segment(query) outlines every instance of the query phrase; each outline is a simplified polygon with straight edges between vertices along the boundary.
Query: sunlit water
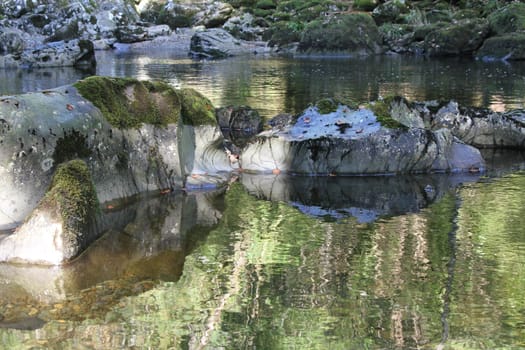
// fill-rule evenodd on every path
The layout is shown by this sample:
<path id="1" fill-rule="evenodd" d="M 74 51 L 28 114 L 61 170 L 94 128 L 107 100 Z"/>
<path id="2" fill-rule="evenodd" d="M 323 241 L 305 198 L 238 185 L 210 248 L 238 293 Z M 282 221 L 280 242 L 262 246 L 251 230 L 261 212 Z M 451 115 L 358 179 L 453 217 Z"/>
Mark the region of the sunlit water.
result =
<path id="1" fill-rule="evenodd" d="M 213 61 L 195 61 L 180 53 L 157 49 L 148 52 L 110 51 L 97 52 L 97 72 L 85 72 L 70 68 L 29 70 L 0 70 L 0 94 L 10 94 L 50 88 L 70 83 L 94 73 L 109 76 L 129 76 L 141 79 L 161 79 L 169 81 L 173 86 L 195 88 L 211 99 L 217 107 L 229 105 L 248 105 L 259 110 L 264 117 L 269 118 L 281 113 L 299 113 L 312 102 L 324 97 L 352 98 L 357 102 L 375 100 L 382 96 L 401 95 L 411 100 L 454 99 L 465 105 L 491 108 L 498 111 L 524 107 L 525 99 L 525 62 L 483 62 L 470 59 L 426 59 L 422 57 L 382 56 L 367 58 L 305 58 L 299 59 L 273 58 L 252 56 Z"/>
<path id="2" fill-rule="evenodd" d="M 0 349 L 454 349 L 525 349 L 525 188 L 524 158 L 523 154 L 486 154 L 491 175 L 324 178 L 244 175 L 223 191 L 141 198 L 128 205 L 106 210 L 106 219 L 113 227 L 73 263 L 63 268 L 43 268 L 0 264 Z M 216 106 L 247 104 L 259 109 L 266 118 L 282 112 L 298 113 L 318 97 L 337 96 L 363 101 L 391 94 L 400 94 L 416 100 L 453 98 L 465 104 L 501 109 L 521 108 L 525 97 L 525 65 L 453 60 L 425 60 L 421 58 L 379 57 L 367 60 L 244 58 L 202 63 L 160 52 L 151 57 L 100 52 L 97 74 L 167 80 L 177 87 L 193 87 L 210 97 Z M 2 94 L 50 88 L 75 81 L 91 73 L 67 69 L 33 71 L 0 71 Z"/>

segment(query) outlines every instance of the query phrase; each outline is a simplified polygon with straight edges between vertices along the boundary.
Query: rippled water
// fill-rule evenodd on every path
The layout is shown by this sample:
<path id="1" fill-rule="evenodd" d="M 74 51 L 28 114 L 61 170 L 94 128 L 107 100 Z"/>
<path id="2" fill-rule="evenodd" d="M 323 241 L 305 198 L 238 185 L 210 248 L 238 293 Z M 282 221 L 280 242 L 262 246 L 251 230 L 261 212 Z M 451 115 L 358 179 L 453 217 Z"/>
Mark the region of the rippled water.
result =
<path id="1" fill-rule="evenodd" d="M 325 178 L 244 175 L 224 191 L 141 198 L 128 205 L 105 211 L 105 217 L 112 225 L 108 232 L 73 263 L 60 269 L 0 264 L 0 349 L 486 349 L 525 349 L 525 196 L 525 156 L 519 153 L 486 153 L 490 172 L 486 175 Z M 331 95 L 367 100 L 394 93 L 414 99 L 454 98 L 465 104 L 504 109 L 522 107 L 525 94 L 525 66 L 521 63 L 508 64 L 455 60 L 426 60 L 418 58 L 380 57 L 366 60 L 348 59 L 310 59 L 244 58 L 202 63 L 160 51 L 148 57 L 135 54 L 99 52 L 98 74 L 168 80 L 175 86 L 193 87 L 210 97 L 216 106 L 245 103 L 261 110 L 266 118 L 281 112 L 299 112 L 317 98 Z M 11 93 L 49 88 L 71 82 L 92 73 L 66 69 L 30 71 L 0 71 L 0 92 Z"/>
<path id="2" fill-rule="evenodd" d="M 246 349 L 525 349 L 525 215 L 525 172 L 513 171 L 497 178 L 435 176 L 322 179 L 245 175 L 226 191 L 175 195 L 145 199 L 108 213 L 118 224 L 75 262 L 64 269 L 0 265 L 0 345 L 7 349 L 128 349 Z M 365 213 L 374 213 L 372 220 L 362 220 Z"/>
<path id="3" fill-rule="evenodd" d="M 216 106 L 237 105 L 248 105 L 258 109 L 264 117 L 270 118 L 280 113 L 299 113 L 312 102 L 324 97 L 340 97 L 351 98 L 359 102 L 374 100 L 381 96 L 401 95 L 413 100 L 454 99 L 463 104 L 490 108 L 499 111 L 523 107 L 525 102 L 525 62 L 482 62 L 469 59 L 427 59 L 420 57 L 380 56 L 363 59 L 353 58 L 309 58 L 297 59 L 253 57 L 244 57 L 215 61 L 194 61 L 176 52 L 157 50 L 137 53 L 122 50 L 97 52 L 97 72 L 84 72 L 73 69 L 0 70 L 0 94 L 10 94 L 49 88 L 70 83 L 94 73 L 111 76 L 129 76 L 144 79 L 165 79 L 177 87 L 192 87 L 209 97 Z"/>

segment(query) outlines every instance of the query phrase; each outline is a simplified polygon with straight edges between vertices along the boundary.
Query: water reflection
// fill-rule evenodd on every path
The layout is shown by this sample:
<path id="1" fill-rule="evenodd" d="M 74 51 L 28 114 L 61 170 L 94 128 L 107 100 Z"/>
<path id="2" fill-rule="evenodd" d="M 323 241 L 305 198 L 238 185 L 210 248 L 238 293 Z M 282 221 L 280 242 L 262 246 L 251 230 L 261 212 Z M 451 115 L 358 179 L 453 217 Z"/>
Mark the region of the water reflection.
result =
<path id="1" fill-rule="evenodd" d="M 332 96 L 350 98 L 359 102 L 375 100 L 381 96 L 402 95 L 412 100 L 453 99 L 465 105 L 491 108 L 499 111 L 524 107 L 525 85 L 525 63 L 485 62 L 454 58 L 446 59 L 432 59 L 398 56 L 381 56 L 366 58 L 295 59 L 259 57 L 246 57 L 215 61 L 194 61 L 177 52 L 157 49 L 145 52 L 107 51 L 97 52 L 97 74 L 102 75 L 133 77 L 141 79 L 160 79 L 167 80 L 176 87 L 192 87 L 209 97 L 216 106 L 239 105 L 248 105 L 259 110 L 264 117 L 269 118 L 283 112 L 299 113 L 310 103 L 324 97 Z M 29 71 L 1 71 L 0 94 L 10 94 L 36 90 L 71 83 L 87 75 L 74 69 L 61 68 Z M 45 74 L 53 75 L 46 78 Z"/>
<path id="2" fill-rule="evenodd" d="M 391 216 L 417 212 L 440 198 L 452 189 L 461 184 L 478 181 L 479 175 L 472 174 L 459 174 L 449 175 L 445 174 L 397 176 L 341 177 L 294 177 L 283 175 L 260 175 L 242 174 L 241 181 L 250 194 L 262 199 L 285 202 L 305 213 L 314 217 L 339 219 L 351 216 L 356 218 L 359 223 L 372 222 L 383 216 Z"/>
<path id="3" fill-rule="evenodd" d="M 108 235 L 63 273 L 68 276 L 55 279 L 63 292 L 52 302 L 38 303 L 32 299 L 38 294 L 12 275 L 2 280 L 4 295 L 12 295 L 10 306 L 2 303 L 0 327 L 17 323 L 19 329 L 0 329 L 0 342 L 8 348 L 152 348 L 159 349 L 178 348 L 205 349 L 209 348 L 396 349 L 519 348 L 525 346 L 524 304 L 525 298 L 524 215 L 525 172 L 513 172 L 501 178 L 480 181 L 407 178 L 405 184 L 389 179 L 331 179 L 332 183 L 310 183 L 317 178 L 305 178 L 295 183 L 280 177 L 266 177 L 258 182 L 249 176 L 231 185 L 224 197 L 216 194 L 203 194 L 157 198 L 136 203 L 129 221 L 113 218 L 120 234 Z M 336 193 L 345 193 L 344 199 L 334 200 L 335 207 L 362 206 L 374 209 L 393 208 L 400 211 L 364 224 L 349 215 L 333 222 L 306 215 L 287 202 L 321 206 Z M 425 202 L 421 188 L 430 182 L 436 187 L 436 197 Z M 23 298 L 26 324 L 13 318 L 13 310 Z M 37 324 L 38 319 L 47 321 L 38 331 L 24 330 Z M 372 190 L 379 194 L 369 203 L 364 200 Z"/>

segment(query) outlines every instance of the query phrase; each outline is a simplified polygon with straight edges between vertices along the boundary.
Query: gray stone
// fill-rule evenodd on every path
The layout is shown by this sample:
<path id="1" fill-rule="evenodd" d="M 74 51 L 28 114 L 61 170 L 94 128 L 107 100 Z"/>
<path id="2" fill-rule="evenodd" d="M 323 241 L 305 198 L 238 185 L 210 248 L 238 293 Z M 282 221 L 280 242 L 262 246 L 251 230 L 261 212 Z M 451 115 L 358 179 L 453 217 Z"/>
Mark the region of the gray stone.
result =
<path id="1" fill-rule="evenodd" d="M 389 129 L 382 126 L 371 111 L 365 109 L 354 111 L 345 106 L 340 105 L 337 111 L 321 115 L 316 108 L 307 109 L 296 122 L 283 130 L 273 130 L 261 133 L 242 152 L 240 162 L 242 169 L 247 172 L 266 173 L 270 172 L 309 175 L 344 175 L 455 172 L 484 169 L 484 162 L 478 150 L 459 141 L 446 129 L 434 131 L 417 128 L 405 129 Z"/>
<path id="2" fill-rule="evenodd" d="M 68 42 L 52 42 L 31 50 L 26 50 L 23 52 L 19 61 L 19 66 L 32 68 L 55 67 L 71 66 L 84 67 L 92 67 L 96 65 L 96 62 L 93 43 L 89 41 L 76 39 Z"/>
<path id="3" fill-rule="evenodd" d="M 271 51 L 264 42 L 245 41 L 237 39 L 224 29 L 219 29 L 215 28 L 196 32 L 192 37 L 190 45 L 190 54 L 195 58 L 218 59 L 241 55 L 246 55 L 258 53 L 267 53 Z"/>

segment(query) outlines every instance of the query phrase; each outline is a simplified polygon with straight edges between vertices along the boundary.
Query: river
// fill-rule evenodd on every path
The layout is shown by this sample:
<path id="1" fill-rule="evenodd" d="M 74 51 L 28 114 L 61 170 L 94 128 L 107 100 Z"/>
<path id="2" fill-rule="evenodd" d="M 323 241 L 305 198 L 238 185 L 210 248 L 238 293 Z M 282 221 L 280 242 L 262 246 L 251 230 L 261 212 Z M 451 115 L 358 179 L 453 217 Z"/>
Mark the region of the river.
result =
<path id="1" fill-rule="evenodd" d="M 326 178 L 243 175 L 221 191 L 184 193 L 138 198 L 123 206 L 105 209 L 105 217 L 113 227 L 73 263 L 60 269 L 0 264 L 0 348 L 19 349 L 525 349 L 525 195 L 525 156 L 518 152 L 485 152 L 489 170 L 487 174 Z M 168 80 L 176 86 L 193 87 L 207 95 L 216 105 L 247 104 L 260 109 L 266 119 L 280 112 L 297 112 L 319 97 L 337 95 L 363 101 L 395 93 L 417 100 L 454 98 L 462 103 L 501 110 L 522 107 L 525 94 L 524 65 L 456 60 L 425 60 L 420 58 L 380 57 L 365 60 L 242 58 L 212 62 L 198 62 L 161 53 L 149 55 L 100 53 L 97 74 Z M 28 72 L 0 72 L 14 81 L 1 80 L 3 93 L 14 93 L 66 84 L 90 73 L 59 69 Z"/>

